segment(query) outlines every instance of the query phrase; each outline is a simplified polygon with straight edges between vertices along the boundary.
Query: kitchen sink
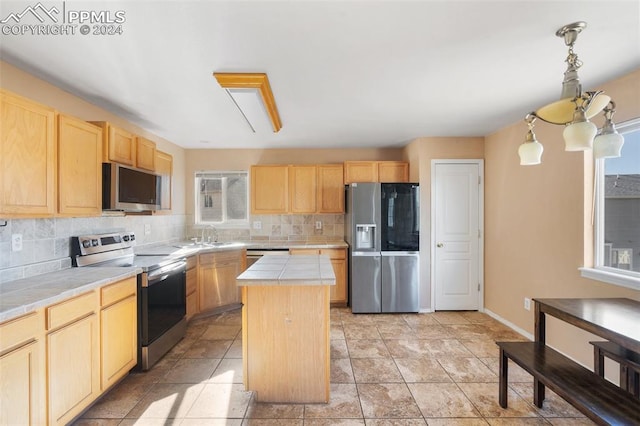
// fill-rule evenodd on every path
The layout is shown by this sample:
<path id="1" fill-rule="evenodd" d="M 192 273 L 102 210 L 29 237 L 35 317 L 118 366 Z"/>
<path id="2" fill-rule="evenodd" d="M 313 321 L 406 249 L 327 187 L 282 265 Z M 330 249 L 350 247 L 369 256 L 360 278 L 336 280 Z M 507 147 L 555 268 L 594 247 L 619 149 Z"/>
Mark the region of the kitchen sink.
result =
<path id="1" fill-rule="evenodd" d="M 181 243 L 174 244 L 175 247 L 180 248 L 221 248 L 242 247 L 244 244 L 237 242 L 197 242 L 199 243 L 191 242 L 183 242 Z"/>

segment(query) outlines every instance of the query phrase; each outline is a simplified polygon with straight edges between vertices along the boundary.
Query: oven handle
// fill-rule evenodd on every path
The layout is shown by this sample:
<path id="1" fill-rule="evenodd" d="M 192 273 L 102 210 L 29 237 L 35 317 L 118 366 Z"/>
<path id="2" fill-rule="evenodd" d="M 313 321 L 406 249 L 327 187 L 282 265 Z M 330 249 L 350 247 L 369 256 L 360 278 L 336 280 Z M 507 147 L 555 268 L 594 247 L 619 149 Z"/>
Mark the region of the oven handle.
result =
<path id="1" fill-rule="evenodd" d="M 183 260 L 176 262 L 148 273 L 147 278 L 147 287 L 155 284 L 159 282 L 163 281 L 170 275 L 180 270 L 186 271 L 186 260 Z"/>

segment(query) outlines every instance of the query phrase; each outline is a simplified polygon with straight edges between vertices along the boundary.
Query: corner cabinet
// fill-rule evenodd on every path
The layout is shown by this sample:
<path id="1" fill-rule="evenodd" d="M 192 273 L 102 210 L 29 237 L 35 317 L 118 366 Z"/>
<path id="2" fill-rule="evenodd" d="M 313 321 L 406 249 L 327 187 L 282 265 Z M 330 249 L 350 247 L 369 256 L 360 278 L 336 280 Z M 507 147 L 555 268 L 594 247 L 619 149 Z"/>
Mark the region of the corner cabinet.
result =
<path id="1" fill-rule="evenodd" d="M 347 302 L 347 262 L 346 249 L 342 248 L 337 249 L 290 249 L 290 255 L 328 255 L 332 264 L 336 280 L 335 286 L 330 286 L 330 301 L 332 305 L 339 306 L 346 306 Z"/>
<path id="2" fill-rule="evenodd" d="M 250 172 L 251 186 L 251 214 L 287 214 L 289 203 L 288 176 L 288 166 L 284 165 L 258 165 L 256 166 L 251 166 Z"/>
<path id="3" fill-rule="evenodd" d="M 246 267 L 246 249 L 237 250 L 221 251 L 199 254 L 198 289 L 199 311 L 204 312 L 227 306 L 235 306 L 241 302 L 241 294 L 236 282 L 236 277 L 242 273 Z"/>
<path id="4" fill-rule="evenodd" d="M 55 110 L 16 95 L 0 90 L 0 215 L 7 217 L 38 217 L 53 216 L 56 212 L 56 183 L 57 167 Z"/>
<path id="5" fill-rule="evenodd" d="M 100 128 L 84 121 L 61 113 L 58 117 L 58 185 L 59 203 L 58 210 L 61 215 L 70 216 L 99 216 L 101 212 L 102 177 L 101 172 L 102 150 L 102 132 Z"/>
<path id="6" fill-rule="evenodd" d="M 137 142 L 134 134 L 125 130 L 112 125 L 107 122 L 100 121 L 91 123 L 100 127 L 103 129 L 103 162 L 114 162 L 135 167 L 136 163 L 136 154 Z"/>
<path id="7" fill-rule="evenodd" d="M 46 398 L 45 385 L 45 358 L 42 328 L 43 320 L 43 312 L 39 310 L 6 322 L 0 325 L 0 424 L 5 425 L 13 424 L 28 425 L 46 424 L 45 417 Z"/>
<path id="8" fill-rule="evenodd" d="M 346 161 L 344 164 L 344 183 L 348 184 L 356 182 L 378 182 L 387 183 L 408 182 L 409 176 L 409 165 L 407 162 L 395 161 Z"/>

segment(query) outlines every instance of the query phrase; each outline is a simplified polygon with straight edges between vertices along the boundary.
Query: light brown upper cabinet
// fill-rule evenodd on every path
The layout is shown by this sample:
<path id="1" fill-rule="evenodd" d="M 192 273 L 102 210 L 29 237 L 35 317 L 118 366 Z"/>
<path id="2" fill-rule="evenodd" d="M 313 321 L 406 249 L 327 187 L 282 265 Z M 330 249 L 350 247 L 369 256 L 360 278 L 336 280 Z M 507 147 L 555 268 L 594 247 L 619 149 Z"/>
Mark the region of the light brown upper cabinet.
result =
<path id="1" fill-rule="evenodd" d="M 348 161 L 344 163 L 344 183 L 347 184 L 354 182 L 378 182 L 378 166 L 376 161 Z"/>
<path id="2" fill-rule="evenodd" d="M 58 114 L 58 189 L 59 199 L 58 212 L 63 215 L 84 216 L 99 215 L 101 211 L 101 190 L 102 132 L 100 128 L 84 121 L 67 115 Z"/>
<path id="3" fill-rule="evenodd" d="M 145 138 L 140 137 L 136 137 L 136 167 L 152 171 L 156 171 L 156 143 Z"/>
<path id="4" fill-rule="evenodd" d="M 171 210 L 172 202 L 171 198 L 172 196 L 172 166 L 173 162 L 170 154 L 157 150 L 155 152 L 155 162 L 156 172 L 161 178 L 161 191 L 160 196 L 161 210 Z"/>
<path id="5" fill-rule="evenodd" d="M 378 163 L 378 181 L 384 183 L 388 183 L 409 182 L 409 165 L 407 162 L 391 161 L 384 161 Z"/>
<path id="6" fill-rule="evenodd" d="M 103 162 L 114 162 L 135 167 L 136 165 L 136 136 L 132 133 L 114 126 L 107 122 L 100 121 L 91 123 L 103 128 Z"/>
<path id="7" fill-rule="evenodd" d="M 341 164 L 321 165 L 259 165 L 251 167 L 251 214 L 281 214 L 292 213 L 296 214 L 313 213 L 344 213 L 344 198 L 343 169 Z"/>
<path id="8" fill-rule="evenodd" d="M 343 165 L 341 164 L 317 165 L 317 213 L 344 213 L 344 194 Z"/>
<path id="9" fill-rule="evenodd" d="M 289 166 L 289 198 L 290 202 L 289 213 L 312 213 L 316 212 L 317 200 L 316 194 L 317 182 L 317 169 L 315 165 L 300 165 L 296 166 Z"/>
<path id="10" fill-rule="evenodd" d="M 55 110 L 5 91 L 0 91 L 0 215 L 4 217 L 41 217 L 54 215 L 56 211 L 56 180 L 57 168 L 56 153 Z"/>
<path id="11" fill-rule="evenodd" d="M 409 174 L 409 166 L 407 162 L 393 161 L 346 161 L 344 164 L 344 183 L 349 184 L 355 182 L 381 182 L 385 183 L 408 182 Z"/>
<path id="12" fill-rule="evenodd" d="M 251 214 L 287 214 L 289 203 L 288 196 L 288 165 L 257 165 L 251 167 L 250 171 L 251 177 Z"/>

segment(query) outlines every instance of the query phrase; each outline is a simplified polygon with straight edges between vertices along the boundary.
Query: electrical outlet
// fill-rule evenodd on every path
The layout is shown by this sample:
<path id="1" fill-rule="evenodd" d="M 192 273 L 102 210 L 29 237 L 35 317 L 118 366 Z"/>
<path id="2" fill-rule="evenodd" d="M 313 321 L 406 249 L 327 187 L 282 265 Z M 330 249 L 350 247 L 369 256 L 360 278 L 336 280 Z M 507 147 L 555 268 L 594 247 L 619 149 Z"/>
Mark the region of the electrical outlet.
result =
<path id="1" fill-rule="evenodd" d="M 253 229 L 259 230 L 262 229 L 262 222 L 260 221 L 253 221 Z"/>
<path id="2" fill-rule="evenodd" d="M 531 300 L 532 299 L 524 297 L 524 309 L 528 311 L 530 311 L 531 307 Z"/>
<path id="3" fill-rule="evenodd" d="M 316 221 L 315 224 L 315 229 L 320 230 L 322 229 L 322 222 L 320 221 Z"/>
<path id="4" fill-rule="evenodd" d="M 151 225 L 149 224 L 144 224 L 144 234 L 146 235 L 150 235 L 151 231 Z"/>
<path id="5" fill-rule="evenodd" d="M 17 252 L 22 250 L 23 248 L 23 239 L 22 234 L 12 234 L 12 240 L 11 238 L 12 244 L 12 251 Z"/>

